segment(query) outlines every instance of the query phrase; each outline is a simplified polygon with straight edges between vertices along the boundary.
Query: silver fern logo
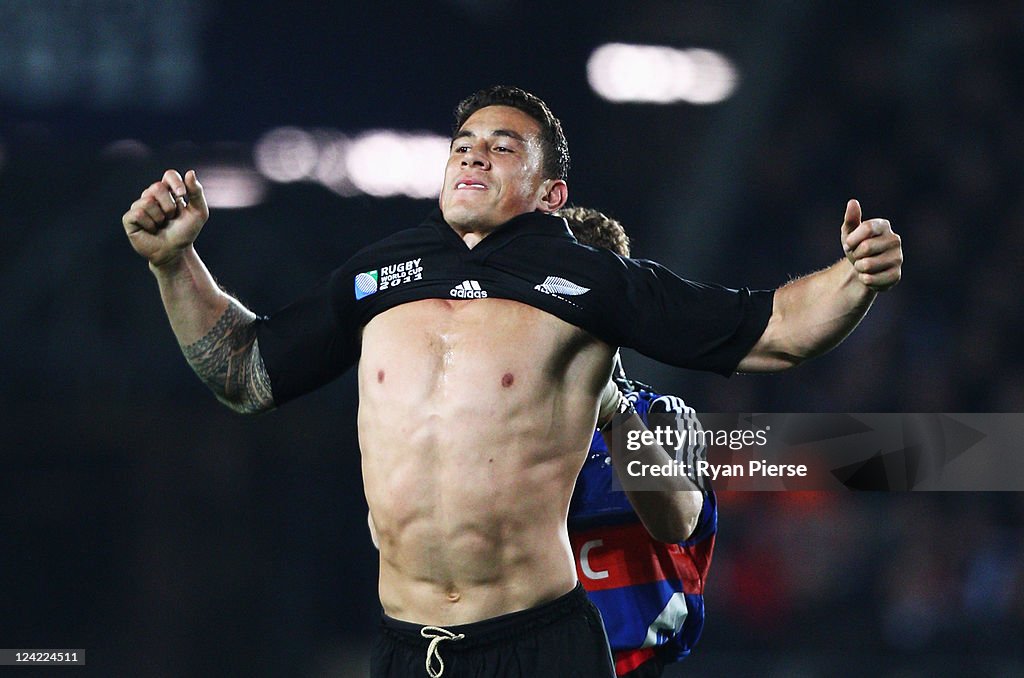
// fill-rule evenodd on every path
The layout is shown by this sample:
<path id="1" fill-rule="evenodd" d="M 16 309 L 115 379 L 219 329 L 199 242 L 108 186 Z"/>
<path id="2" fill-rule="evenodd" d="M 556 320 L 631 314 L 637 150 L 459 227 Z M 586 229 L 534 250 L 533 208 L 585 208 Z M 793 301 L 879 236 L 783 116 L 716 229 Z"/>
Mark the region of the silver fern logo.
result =
<path id="1" fill-rule="evenodd" d="M 548 276 L 544 282 L 535 286 L 535 289 L 544 293 L 556 296 L 580 296 L 590 291 L 590 288 L 583 287 L 563 278 L 554 276 Z"/>

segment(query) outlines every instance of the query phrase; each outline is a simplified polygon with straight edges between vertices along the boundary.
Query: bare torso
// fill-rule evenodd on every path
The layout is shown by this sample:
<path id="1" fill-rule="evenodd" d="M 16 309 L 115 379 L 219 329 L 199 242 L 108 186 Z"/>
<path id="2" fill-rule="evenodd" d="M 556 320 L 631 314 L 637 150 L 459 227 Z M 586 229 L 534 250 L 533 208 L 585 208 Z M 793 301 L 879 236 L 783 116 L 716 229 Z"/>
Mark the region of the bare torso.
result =
<path id="1" fill-rule="evenodd" d="M 565 525 L 568 503 L 595 425 L 598 395 L 609 377 L 612 348 L 580 329 L 535 308 L 514 301 L 490 298 L 471 300 L 428 299 L 400 305 L 373 318 L 364 329 L 359 374 L 359 430 L 365 491 L 380 545 L 380 596 L 385 612 L 391 617 L 424 624 L 447 625 L 467 623 L 535 606 L 570 591 L 577 581 Z"/>

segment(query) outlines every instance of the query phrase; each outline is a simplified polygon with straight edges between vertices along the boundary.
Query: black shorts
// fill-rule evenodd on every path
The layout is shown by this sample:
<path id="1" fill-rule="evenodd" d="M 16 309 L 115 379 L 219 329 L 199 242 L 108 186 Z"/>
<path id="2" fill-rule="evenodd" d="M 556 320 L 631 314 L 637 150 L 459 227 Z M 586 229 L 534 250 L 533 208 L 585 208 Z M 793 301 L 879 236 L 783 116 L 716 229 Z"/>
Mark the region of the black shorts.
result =
<path id="1" fill-rule="evenodd" d="M 393 619 L 382 614 L 380 633 L 375 643 L 371 663 L 371 678 L 615 678 L 614 666 L 601 615 L 578 583 L 574 590 L 554 600 L 532 608 L 469 624 L 442 628 L 421 625 Z"/>

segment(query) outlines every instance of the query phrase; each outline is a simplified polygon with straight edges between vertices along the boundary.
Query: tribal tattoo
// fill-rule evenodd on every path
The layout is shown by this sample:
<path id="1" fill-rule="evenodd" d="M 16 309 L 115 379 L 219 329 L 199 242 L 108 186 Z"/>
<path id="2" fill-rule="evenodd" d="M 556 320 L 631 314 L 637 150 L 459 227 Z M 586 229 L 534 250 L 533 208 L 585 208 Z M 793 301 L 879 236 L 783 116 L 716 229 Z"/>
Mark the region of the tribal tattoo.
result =
<path id="1" fill-rule="evenodd" d="M 212 329 L 201 339 L 182 348 L 184 356 L 195 372 L 220 400 L 236 411 L 247 414 L 265 411 L 274 407 L 270 381 L 258 348 L 255 323 L 244 314 L 236 304 L 231 303 Z"/>

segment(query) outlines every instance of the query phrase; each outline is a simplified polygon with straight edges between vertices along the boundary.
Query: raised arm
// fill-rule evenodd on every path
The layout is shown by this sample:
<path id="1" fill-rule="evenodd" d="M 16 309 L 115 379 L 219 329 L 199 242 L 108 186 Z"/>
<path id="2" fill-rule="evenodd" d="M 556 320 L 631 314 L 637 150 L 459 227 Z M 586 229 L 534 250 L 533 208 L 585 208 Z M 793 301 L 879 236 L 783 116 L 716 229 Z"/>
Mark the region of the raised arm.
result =
<path id="1" fill-rule="evenodd" d="M 771 372 L 784 370 L 834 348 L 854 329 L 867 312 L 878 292 L 887 290 L 900 281 L 903 258 L 900 236 L 894 233 L 888 220 L 882 219 L 861 220 L 861 207 L 857 200 L 849 200 L 841 233 L 842 244 L 846 257 L 828 268 L 792 281 L 777 290 L 774 296 L 772 314 L 764 333 L 736 368 L 740 372 Z"/>
<path id="2" fill-rule="evenodd" d="M 271 409 L 274 405 L 270 384 L 256 341 L 255 315 L 236 300 L 219 288 L 192 245 L 210 215 L 202 187 L 192 169 L 182 178 L 178 171 L 168 170 L 160 180 L 147 188 L 124 215 L 122 221 L 133 248 L 149 262 L 150 269 L 157 280 L 166 312 L 183 353 L 192 368 L 222 402 L 238 412 L 253 413 Z"/>
<path id="3" fill-rule="evenodd" d="M 703 505 L 703 493 L 695 483 L 685 476 L 665 476 L 645 479 L 645 489 L 636 489 L 636 481 L 630 482 L 628 465 L 635 460 L 645 467 L 660 466 L 674 462 L 674 457 L 663 446 L 655 442 L 648 444 L 639 434 L 649 428 L 632 407 L 611 408 L 611 403 L 625 402 L 625 398 L 612 380 L 602 396 L 599 422 L 608 422 L 600 429 L 612 460 L 612 465 L 633 508 L 649 533 L 656 540 L 668 543 L 684 542 L 696 529 Z M 630 436 L 640 445 L 635 451 L 627 451 L 626 443 Z M 686 444 L 692 444 L 692 437 L 687 435 Z M 654 414 L 653 404 L 648 416 Z M 664 416 L 660 421 L 665 424 Z"/>

